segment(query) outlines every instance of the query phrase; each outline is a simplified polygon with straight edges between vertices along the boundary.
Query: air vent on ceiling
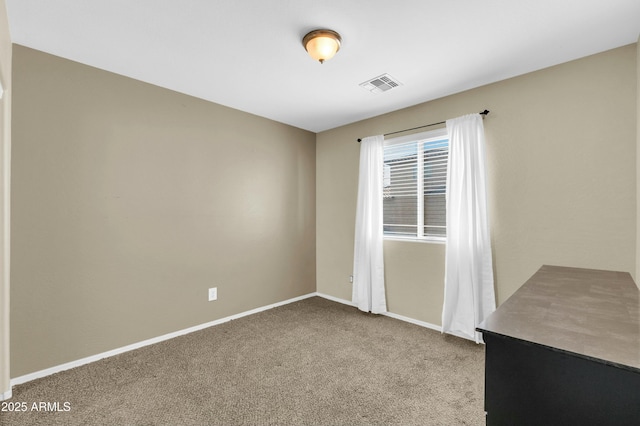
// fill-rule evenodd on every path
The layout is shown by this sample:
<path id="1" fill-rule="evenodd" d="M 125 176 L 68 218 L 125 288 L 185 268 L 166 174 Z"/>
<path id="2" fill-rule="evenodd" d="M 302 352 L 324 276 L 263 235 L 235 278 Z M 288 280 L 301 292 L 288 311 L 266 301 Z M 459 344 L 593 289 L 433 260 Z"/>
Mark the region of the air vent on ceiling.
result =
<path id="1" fill-rule="evenodd" d="M 392 89 L 398 87 L 402 85 L 399 81 L 388 74 L 384 74 L 364 82 L 359 85 L 373 93 L 381 93 Z"/>

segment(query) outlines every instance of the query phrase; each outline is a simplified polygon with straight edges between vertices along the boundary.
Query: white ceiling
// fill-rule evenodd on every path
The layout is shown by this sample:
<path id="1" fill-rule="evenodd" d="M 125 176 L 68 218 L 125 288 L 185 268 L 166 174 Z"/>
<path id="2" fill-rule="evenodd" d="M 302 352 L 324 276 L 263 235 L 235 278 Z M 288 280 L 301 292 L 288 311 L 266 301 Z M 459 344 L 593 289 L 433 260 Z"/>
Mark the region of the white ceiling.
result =
<path id="1" fill-rule="evenodd" d="M 315 132 L 317 132 L 624 45 L 636 42 L 640 33 L 640 0 L 545 0 L 527 1 L 499 0 L 177 0 L 6 0 L 12 42 L 59 56 Z M 305 52 L 300 40 L 309 30 L 328 27 L 342 34 L 343 45 L 336 57 L 322 65 L 312 60 Z M 371 94 L 358 84 L 386 72 L 404 84 L 400 87 L 381 94 Z"/>

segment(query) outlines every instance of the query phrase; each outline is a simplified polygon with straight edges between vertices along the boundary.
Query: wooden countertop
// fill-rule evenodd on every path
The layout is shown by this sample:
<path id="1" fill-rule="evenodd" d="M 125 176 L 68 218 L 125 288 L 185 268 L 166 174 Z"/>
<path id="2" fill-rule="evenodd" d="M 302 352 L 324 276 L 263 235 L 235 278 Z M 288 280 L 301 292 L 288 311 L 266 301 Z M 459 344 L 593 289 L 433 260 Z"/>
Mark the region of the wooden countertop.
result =
<path id="1" fill-rule="evenodd" d="M 504 336 L 572 353 L 597 361 L 640 372 L 640 293 L 629 273 L 564 267 L 544 265 L 519 289 L 476 329 L 481 332 Z"/>

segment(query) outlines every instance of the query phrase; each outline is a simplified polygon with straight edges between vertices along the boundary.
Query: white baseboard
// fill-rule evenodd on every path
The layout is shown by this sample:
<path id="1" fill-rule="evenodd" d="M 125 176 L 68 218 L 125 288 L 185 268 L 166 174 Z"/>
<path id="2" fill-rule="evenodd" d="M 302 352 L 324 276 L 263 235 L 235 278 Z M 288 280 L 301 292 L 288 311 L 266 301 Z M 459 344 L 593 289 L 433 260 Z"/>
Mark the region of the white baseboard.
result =
<path id="1" fill-rule="evenodd" d="M 316 292 L 316 296 L 329 300 L 343 304 L 351 306 L 356 307 L 356 304 L 355 304 L 351 301 L 344 299 L 339 298 L 322 293 L 318 292 Z"/>
<path id="2" fill-rule="evenodd" d="M 288 304 L 312 297 L 317 295 L 317 292 L 308 294 L 254 309 L 202 324 L 132 344 L 95 355 L 42 370 L 11 379 L 10 383 L 11 387 L 73 368 L 77 367 L 103 359 L 167 340 L 237 319 Z M 11 390 L 2 394 L 3 399 L 8 394 L 7 399 L 11 397 Z"/>
<path id="3" fill-rule="evenodd" d="M 2 401 L 10 399 L 12 396 L 12 391 L 10 388 L 8 391 L 1 393 L 0 394 L 0 401 Z"/>
<path id="4" fill-rule="evenodd" d="M 301 296 L 247 311 L 209 322 L 139 342 L 98 354 L 31 373 L 11 379 L 10 383 L 11 387 L 73 368 L 88 364 L 96 361 L 177 337 L 257 313 L 316 296 L 329 300 L 351 306 L 357 306 L 350 301 L 318 292 L 314 292 Z M 381 315 L 383 315 L 417 325 L 439 331 L 441 331 L 441 327 L 433 324 L 417 320 L 393 313 L 388 312 Z M 0 394 L 0 400 L 10 399 L 13 391 L 9 390 Z"/>
<path id="5" fill-rule="evenodd" d="M 395 319 L 396 319 L 416 325 L 434 330 L 442 333 L 442 327 L 434 324 L 418 320 L 390 312 L 387 312 L 382 314 Z"/>
<path id="6" fill-rule="evenodd" d="M 437 331 L 442 332 L 442 327 L 437 325 L 403 316 L 401 315 L 389 312 L 380 314 L 386 316 L 406 322 L 427 328 Z M 316 295 L 323 298 L 336 302 L 355 307 L 356 305 L 351 301 L 335 297 L 325 294 L 317 292 Z"/>

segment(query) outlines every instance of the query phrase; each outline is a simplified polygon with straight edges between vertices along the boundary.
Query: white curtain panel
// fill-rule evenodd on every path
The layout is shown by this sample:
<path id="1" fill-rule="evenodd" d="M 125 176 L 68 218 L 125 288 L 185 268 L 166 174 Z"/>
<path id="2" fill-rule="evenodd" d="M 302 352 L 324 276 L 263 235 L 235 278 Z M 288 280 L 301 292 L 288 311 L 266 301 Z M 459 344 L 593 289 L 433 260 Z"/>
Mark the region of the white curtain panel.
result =
<path id="1" fill-rule="evenodd" d="M 361 143 L 360 152 L 359 179 L 356 218 L 355 235 L 352 301 L 360 310 L 377 314 L 387 312 L 384 282 L 383 243 L 383 162 L 384 136 L 380 135 L 364 138 Z"/>
<path id="2" fill-rule="evenodd" d="M 475 331 L 476 326 L 495 310 L 495 299 L 486 186 L 485 142 L 483 122 L 480 114 L 472 114 L 445 121 L 449 138 L 449 154 L 447 180 L 446 211 L 446 249 L 445 290 L 442 320 L 442 331 L 472 340 L 478 343 L 482 342 L 482 334 Z"/>

